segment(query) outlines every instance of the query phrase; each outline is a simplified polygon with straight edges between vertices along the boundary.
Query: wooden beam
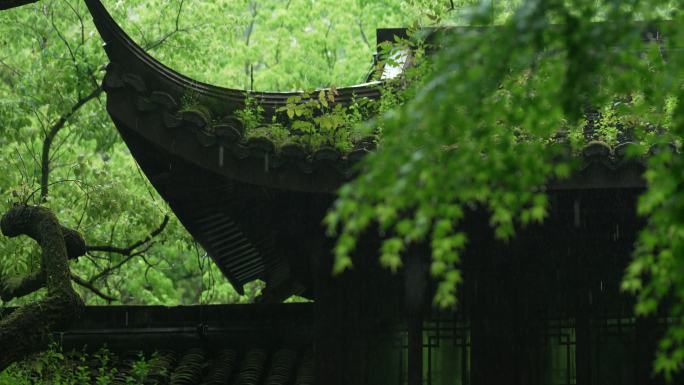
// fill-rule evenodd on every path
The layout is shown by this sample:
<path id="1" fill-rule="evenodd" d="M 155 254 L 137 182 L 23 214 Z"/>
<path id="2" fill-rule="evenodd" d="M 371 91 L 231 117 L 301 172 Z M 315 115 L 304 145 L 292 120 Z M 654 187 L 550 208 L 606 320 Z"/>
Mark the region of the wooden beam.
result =
<path id="1" fill-rule="evenodd" d="M 37 2 L 39 0 L 0 0 L 0 10 L 5 10 L 25 5 Z"/>

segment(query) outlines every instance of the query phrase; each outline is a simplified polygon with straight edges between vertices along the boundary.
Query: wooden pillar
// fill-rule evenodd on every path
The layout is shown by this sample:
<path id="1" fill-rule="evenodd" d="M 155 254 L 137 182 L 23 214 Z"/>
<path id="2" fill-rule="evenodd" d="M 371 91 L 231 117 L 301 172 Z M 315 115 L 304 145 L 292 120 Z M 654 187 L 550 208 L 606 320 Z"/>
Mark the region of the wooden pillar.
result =
<path id="1" fill-rule="evenodd" d="M 650 369 L 652 365 L 654 349 L 649 339 L 651 333 L 650 331 L 653 327 L 651 320 L 640 317 L 636 319 L 635 332 L 635 361 L 635 379 L 638 384 L 651 384 L 651 373 Z"/>
<path id="2" fill-rule="evenodd" d="M 591 276 L 593 263 L 592 259 L 596 254 L 596 250 L 592 249 L 593 245 L 590 235 L 590 231 L 587 227 L 589 221 L 586 217 L 587 212 L 583 207 L 580 197 L 575 197 L 573 201 L 573 227 L 569 230 L 568 239 L 574 240 L 575 244 L 569 245 L 571 252 L 570 257 L 573 261 L 574 275 L 575 279 L 574 284 L 575 288 L 574 309 L 576 348 L 575 354 L 576 368 L 576 378 L 577 384 L 592 385 L 592 371 L 591 364 L 592 358 L 591 307 L 592 303 L 591 294 Z"/>
<path id="3" fill-rule="evenodd" d="M 388 331 L 390 323 L 389 319 L 395 320 L 390 311 L 401 314 L 401 304 L 399 294 L 402 288 L 400 280 L 395 286 L 388 271 L 380 268 L 376 257 L 378 245 L 373 238 L 361 238 L 358 243 L 358 254 L 354 256 L 354 267 L 339 276 L 332 276 L 332 268 L 333 258 L 330 252 L 333 247 L 332 241 L 314 245 L 316 241 L 312 241 L 312 257 L 311 265 L 315 267 L 315 355 L 316 383 L 328 385 L 385 385 L 387 378 L 392 378 L 395 373 L 389 373 L 378 379 L 376 364 L 386 362 L 382 357 L 371 356 L 373 349 L 377 349 L 382 333 Z"/>
<path id="4" fill-rule="evenodd" d="M 636 363 L 635 368 L 635 383 L 646 385 L 660 385 L 664 384 L 663 378 L 653 376 L 653 365 L 658 341 L 661 336 L 655 317 L 640 317 L 636 319 L 635 334 L 635 352 L 636 356 L 635 359 Z M 675 380 L 673 383 L 680 383 Z"/>
<path id="5" fill-rule="evenodd" d="M 471 321 L 471 385 L 537 385 L 544 384 L 540 367 L 543 324 L 540 320 L 540 314 L 544 307 L 546 295 L 543 281 L 537 278 L 545 272 L 537 269 L 533 275 L 529 270 L 537 266 L 536 259 L 537 249 L 542 249 L 537 244 L 537 238 L 529 238 L 522 234 L 514 241 L 507 244 L 485 240 L 478 250 L 476 268 L 469 271 L 470 276 L 465 277 L 467 284 L 473 287 L 470 309 Z"/>
<path id="6" fill-rule="evenodd" d="M 486 290 L 482 290 L 477 296 L 482 300 L 474 306 L 471 327 L 471 340 L 472 368 L 471 373 L 472 385 L 495 385 L 502 384 L 519 385 L 519 332 L 516 327 L 513 305 L 504 297 L 506 293 L 502 286 L 498 286 L 491 280 Z"/>
<path id="7" fill-rule="evenodd" d="M 413 252 L 406 257 L 405 270 L 405 296 L 404 294 L 408 335 L 408 374 L 407 372 L 408 385 L 421 385 L 423 378 L 423 327 L 425 299 L 425 292 L 427 287 L 426 266 L 426 262 L 418 252 Z"/>
<path id="8" fill-rule="evenodd" d="M 591 321 L 589 315 L 583 311 L 583 307 L 580 307 L 580 312 L 577 313 L 576 318 L 576 373 L 577 383 L 580 384 L 592 385 L 592 375 L 591 361 L 592 357 L 591 334 Z"/>
<path id="9" fill-rule="evenodd" d="M 576 359 L 576 376 L 578 384 L 593 385 L 593 380 L 592 375 L 593 371 L 592 364 L 592 357 L 594 349 L 592 346 L 592 314 L 590 301 L 591 293 L 587 282 L 580 278 L 577 280 L 578 286 L 577 293 L 575 317 L 576 347 L 575 357 Z M 587 274 L 581 268 L 579 274 Z"/>
<path id="10" fill-rule="evenodd" d="M 313 254 L 311 260 L 314 267 L 315 300 L 314 307 L 315 311 L 314 332 L 315 381 L 320 384 L 333 385 L 344 385 L 345 370 L 344 365 L 345 352 L 344 323 L 341 308 L 341 291 L 335 287 L 331 274 L 332 262 L 322 252 Z"/>

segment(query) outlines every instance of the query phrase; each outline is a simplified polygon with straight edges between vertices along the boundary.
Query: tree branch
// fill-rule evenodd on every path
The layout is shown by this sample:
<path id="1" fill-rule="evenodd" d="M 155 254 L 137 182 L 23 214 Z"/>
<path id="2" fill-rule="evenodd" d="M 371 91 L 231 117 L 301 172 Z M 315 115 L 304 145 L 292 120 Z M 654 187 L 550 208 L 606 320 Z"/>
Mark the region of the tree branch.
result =
<path id="1" fill-rule="evenodd" d="M 5 302 L 9 302 L 10 300 L 30 294 L 44 287 L 45 283 L 45 275 L 42 270 L 23 277 L 17 277 L 3 278 L 0 287 L 0 299 Z"/>
<path id="2" fill-rule="evenodd" d="M 162 223 L 145 238 L 134 243 L 126 247 L 122 248 L 109 245 L 95 246 L 86 245 L 86 252 L 103 252 L 120 254 L 126 257 L 114 265 L 113 265 L 101 271 L 90 279 L 88 281 L 91 285 L 103 277 L 107 276 L 131 260 L 132 258 L 140 256 L 149 250 L 153 243 L 153 239 L 159 235 L 166 227 L 170 219 L 168 215 L 165 215 Z M 137 250 L 142 246 L 143 250 Z"/>
<path id="3" fill-rule="evenodd" d="M 359 28 L 360 34 L 362 38 L 362 39 L 368 48 L 371 48 L 371 45 L 364 31 L 363 21 L 361 19 L 357 19 L 357 24 Z"/>
<path id="4" fill-rule="evenodd" d="M 66 244 L 63 229 L 52 212 L 42 207 L 22 205 L 15 205 L 0 219 L 0 229 L 5 236 L 14 237 L 25 235 L 33 239 L 40 245 L 42 252 L 41 269 L 44 273 L 47 292 L 46 298 L 21 307 L 0 321 L 0 373 L 8 366 L 32 353 L 46 348 L 51 330 L 68 327 L 80 314 L 83 302 L 71 285 L 71 281 Z"/>
<path id="5" fill-rule="evenodd" d="M 249 2 L 249 9 L 251 16 L 250 22 L 244 34 L 245 36 L 245 46 L 249 47 L 250 45 L 252 33 L 253 33 L 258 13 L 258 3 L 253 0 Z M 252 64 L 250 60 L 246 60 L 244 66 L 245 74 L 250 78 L 249 89 L 252 90 L 253 88 L 253 69 Z"/>
<path id="6" fill-rule="evenodd" d="M 117 247 L 109 245 L 96 246 L 88 245 L 86 247 L 86 252 L 106 252 L 120 254 L 126 256 L 130 256 L 134 250 L 143 245 L 150 242 L 153 238 L 160 234 L 165 228 L 169 221 L 169 216 L 165 215 L 163 220 L 159 227 L 150 233 L 147 237 L 132 244 L 126 247 L 122 248 Z"/>
<path id="7" fill-rule="evenodd" d="M 99 297 L 105 300 L 109 303 L 118 299 L 108 295 L 104 293 L 98 289 L 91 283 L 72 273 L 71 276 L 72 281 L 82 287 L 87 289 L 92 292 Z"/>
<path id="8" fill-rule="evenodd" d="M 5 84 L 11 87 L 14 87 L 15 83 L 14 78 L 12 77 L 17 77 L 21 75 L 21 73 L 19 70 L 4 62 L 4 59 L 0 58 L 0 66 L 5 68 L 14 76 L 8 76 L 0 71 L 0 75 L 2 75 L 2 79 Z"/>
<path id="9" fill-rule="evenodd" d="M 153 43 L 146 44 L 142 47 L 147 51 L 153 50 L 163 44 L 170 38 L 174 35 L 180 32 L 187 32 L 191 29 L 186 29 L 180 28 L 180 24 L 182 11 L 184 4 L 184 0 L 181 0 L 177 11 L 175 20 L 174 29 L 168 32 Z"/>
<path id="10" fill-rule="evenodd" d="M 43 141 L 41 165 L 41 194 L 40 192 L 41 201 L 44 201 L 48 195 L 49 191 L 50 159 L 50 148 L 55 138 L 71 117 L 82 107 L 90 101 L 98 97 L 103 91 L 102 86 L 98 86 L 91 93 L 80 99 L 50 127 Z"/>
<path id="11" fill-rule="evenodd" d="M 46 275 L 42 268 L 38 271 L 22 277 L 4 277 L 0 283 L 0 299 L 5 302 L 30 294 L 44 287 L 46 283 Z M 86 247 L 85 242 L 79 232 L 60 225 L 66 250 L 67 260 L 76 259 L 86 254 Z"/>

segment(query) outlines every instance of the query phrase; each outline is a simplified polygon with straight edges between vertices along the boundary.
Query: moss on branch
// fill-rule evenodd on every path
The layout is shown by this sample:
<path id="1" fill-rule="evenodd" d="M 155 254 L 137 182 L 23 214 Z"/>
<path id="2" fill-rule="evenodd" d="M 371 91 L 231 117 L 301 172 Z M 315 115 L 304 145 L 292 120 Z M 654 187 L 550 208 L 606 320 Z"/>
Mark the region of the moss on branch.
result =
<path id="1" fill-rule="evenodd" d="M 41 272 L 35 277 L 27 277 L 14 286 L 15 290 L 19 288 L 24 289 L 42 279 L 47 289 L 46 297 L 18 309 L 0 321 L 0 372 L 12 363 L 47 347 L 51 330 L 58 328 L 66 328 L 79 316 L 84 303 L 71 284 L 71 273 L 68 265 L 69 251 L 76 254 L 80 244 L 85 253 L 85 243 L 77 232 L 70 230 L 65 232 L 55 216 L 50 210 L 39 206 L 17 205 L 4 214 L 0 222 L 0 229 L 5 236 L 14 237 L 25 235 L 35 240 L 40 246 L 42 251 L 41 264 Z"/>

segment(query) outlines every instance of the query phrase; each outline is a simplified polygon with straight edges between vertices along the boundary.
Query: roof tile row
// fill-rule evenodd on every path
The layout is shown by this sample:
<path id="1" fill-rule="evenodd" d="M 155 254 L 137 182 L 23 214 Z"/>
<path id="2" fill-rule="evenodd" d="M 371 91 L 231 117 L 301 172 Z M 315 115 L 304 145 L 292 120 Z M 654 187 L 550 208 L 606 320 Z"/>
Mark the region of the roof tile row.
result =
<path id="1" fill-rule="evenodd" d="M 302 353 L 288 348 L 281 348 L 274 351 L 258 348 L 252 348 L 243 353 L 233 349 L 223 349 L 212 355 L 204 349 L 192 348 L 181 354 L 175 351 L 167 350 L 157 352 L 147 361 L 148 371 L 142 383 L 146 385 L 230 385 L 313 385 L 313 355 L 310 349 Z M 140 358 L 140 352 L 131 351 L 124 354 L 117 366 L 117 370 L 112 384 L 129 384 L 131 378 L 135 377 L 135 367 Z M 94 361 L 89 364 L 95 367 L 100 363 Z"/>

